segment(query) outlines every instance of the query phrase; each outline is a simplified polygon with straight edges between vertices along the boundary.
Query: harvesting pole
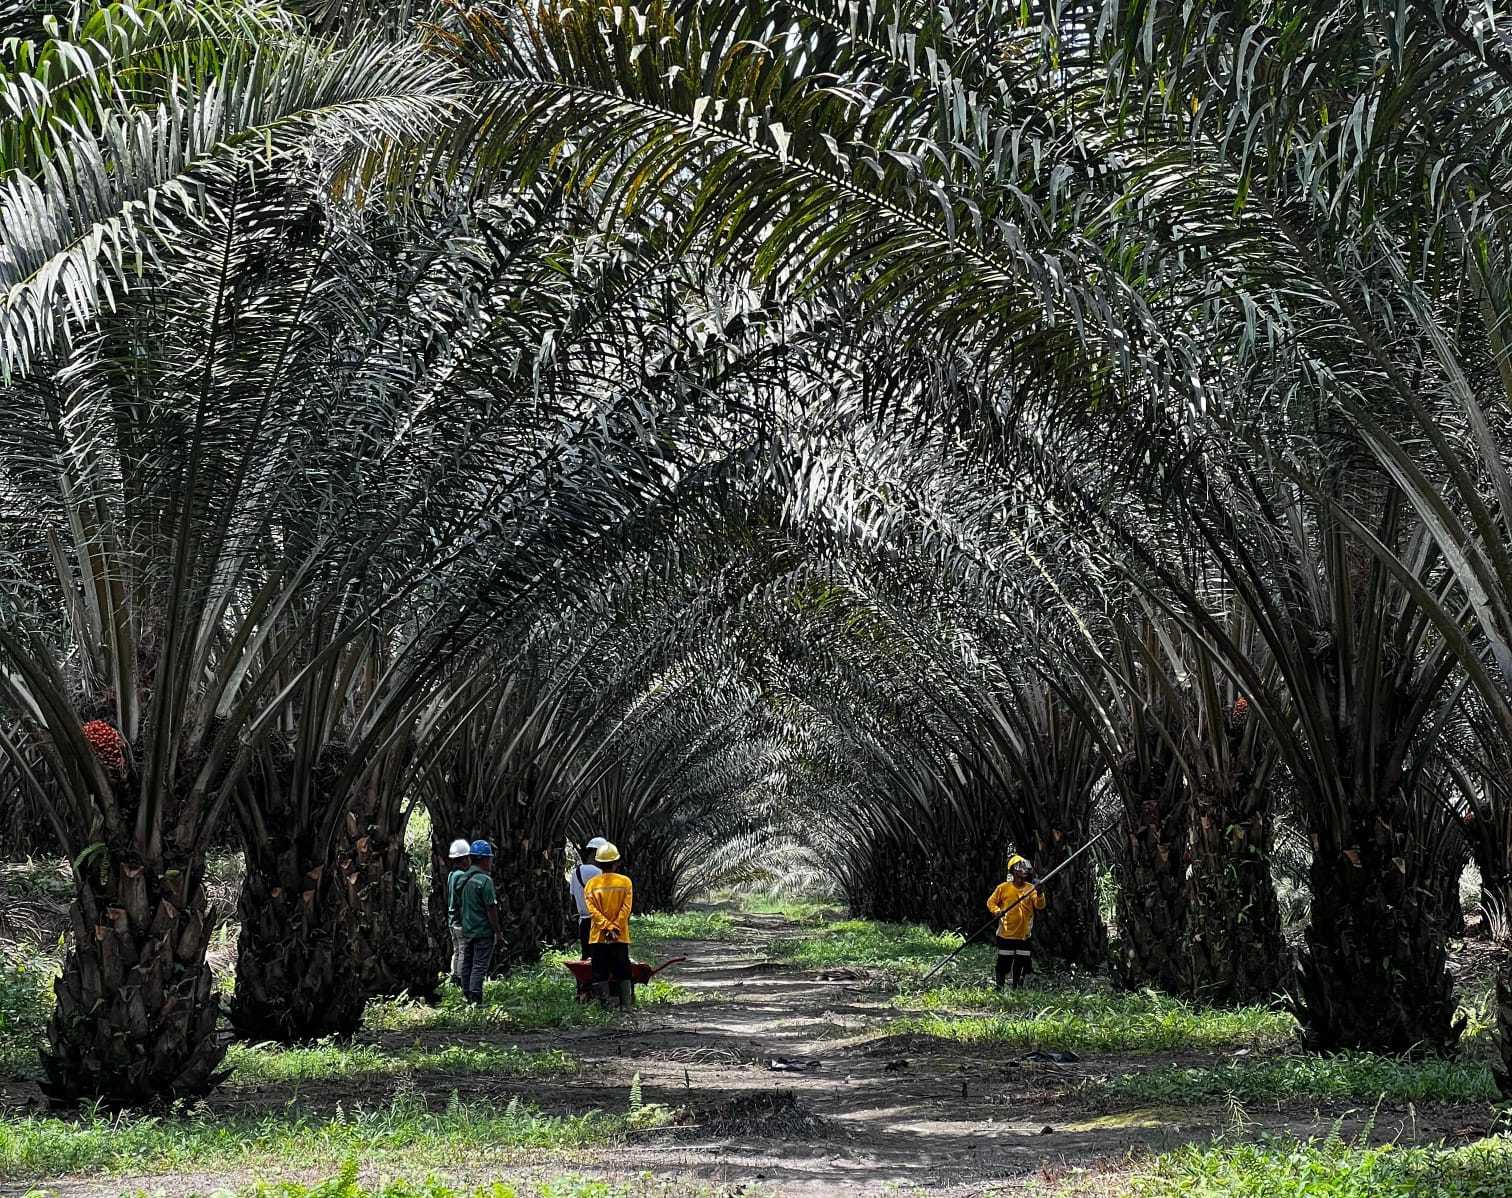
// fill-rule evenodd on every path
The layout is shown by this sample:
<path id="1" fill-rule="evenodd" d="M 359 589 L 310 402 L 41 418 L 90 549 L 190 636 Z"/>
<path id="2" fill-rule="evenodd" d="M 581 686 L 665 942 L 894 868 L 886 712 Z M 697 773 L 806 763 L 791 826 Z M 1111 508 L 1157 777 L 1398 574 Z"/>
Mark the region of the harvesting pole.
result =
<path id="1" fill-rule="evenodd" d="M 1119 816 L 1043 877 L 1032 884 L 1028 892 L 1018 898 L 1001 912 L 995 914 L 960 946 L 931 968 L 917 983 L 921 986 L 952 960 L 971 943 L 1009 912 L 1038 892 L 1041 887 L 1070 865 L 1112 831 L 1124 817 Z"/>

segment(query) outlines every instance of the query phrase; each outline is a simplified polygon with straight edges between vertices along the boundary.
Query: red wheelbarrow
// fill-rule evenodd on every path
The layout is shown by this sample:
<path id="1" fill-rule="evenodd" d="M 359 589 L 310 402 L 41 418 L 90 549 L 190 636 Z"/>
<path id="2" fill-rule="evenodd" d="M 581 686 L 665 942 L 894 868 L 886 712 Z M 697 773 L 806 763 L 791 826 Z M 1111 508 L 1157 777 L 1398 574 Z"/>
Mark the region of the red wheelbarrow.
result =
<path id="1" fill-rule="evenodd" d="M 575 979 L 577 998 L 581 1001 L 591 1000 L 592 962 L 585 959 L 564 961 L 564 966 Z M 669 960 L 657 966 L 633 960 L 630 966 L 632 983 L 638 985 L 649 983 L 658 973 L 673 965 L 687 960 L 684 955 Z"/>

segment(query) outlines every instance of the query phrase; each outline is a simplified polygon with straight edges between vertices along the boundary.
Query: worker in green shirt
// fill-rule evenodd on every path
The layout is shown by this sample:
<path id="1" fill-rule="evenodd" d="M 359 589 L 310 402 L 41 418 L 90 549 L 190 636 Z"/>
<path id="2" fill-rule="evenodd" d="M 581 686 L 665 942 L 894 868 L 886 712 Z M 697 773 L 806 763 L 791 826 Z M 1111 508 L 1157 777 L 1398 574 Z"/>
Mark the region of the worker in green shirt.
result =
<path id="1" fill-rule="evenodd" d="M 456 892 L 464 943 L 462 970 L 462 986 L 467 1002 L 481 1005 L 484 982 L 497 945 L 502 939 L 495 884 L 491 876 L 493 849 L 487 840 L 476 840 L 470 847 L 471 866 L 457 882 Z"/>

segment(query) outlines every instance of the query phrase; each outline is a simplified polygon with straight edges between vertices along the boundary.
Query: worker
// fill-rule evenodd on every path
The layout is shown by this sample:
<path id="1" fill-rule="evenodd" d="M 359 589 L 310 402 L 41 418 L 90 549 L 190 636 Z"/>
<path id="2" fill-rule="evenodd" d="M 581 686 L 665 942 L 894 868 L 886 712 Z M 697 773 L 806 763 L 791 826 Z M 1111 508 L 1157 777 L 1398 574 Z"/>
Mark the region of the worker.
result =
<path id="1" fill-rule="evenodd" d="M 608 843 L 606 839 L 596 835 L 579 848 L 580 862 L 572 870 L 569 876 L 569 888 L 577 911 L 579 924 L 579 941 L 582 959 L 589 959 L 591 917 L 586 902 L 584 891 L 587 881 L 603 872 L 592 862 L 598 849 Z"/>
<path id="2" fill-rule="evenodd" d="M 613 993 L 622 1009 L 634 1004 L 630 964 L 630 919 L 633 902 L 633 887 L 631 881 L 622 871 L 621 855 L 614 844 L 606 842 L 595 850 L 595 861 L 602 871 L 586 883 L 584 890 L 586 903 L 590 916 L 590 953 L 594 991 L 602 1005 L 607 1006 Z"/>
<path id="3" fill-rule="evenodd" d="M 1032 972 L 1031 938 L 1035 911 L 1045 909 L 1047 900 L 1035 881 L 1031 862 L 1015 853 L 1009 860 L 1009 877 L 995 889 L 987 901 L 989 912 L 1000 917 L 996 937 L 997 952 L 995 978 L 995 988 L 1000 992 L 1010 975 L 1013 989 L 1021 988 L 1026 975 Z"/>
<path id="4" fill-rule="evenodd" d="M 487 840 L 476 840 L 470 846 L 471 865 L 458 882 L 457 889 L 464 943 L 462 973 L 464 997 L 470 1004 L 481 1005 L 484 983 L 497 945 L 503 940 L 496 891 L 491 874 L 494 850 Z"/>
<path id="5" fill-rule="evenodd" d="M 451 978 L 456 985 L 462 986 L 462 970 L 465 942 L 457 899 L 457 884 L 471 866 L 470 843 L 467 839 L 459 838 L 450 843 L 448 854 L 450 869 L 446 885 L 448 921 L 452 941 Z"/>

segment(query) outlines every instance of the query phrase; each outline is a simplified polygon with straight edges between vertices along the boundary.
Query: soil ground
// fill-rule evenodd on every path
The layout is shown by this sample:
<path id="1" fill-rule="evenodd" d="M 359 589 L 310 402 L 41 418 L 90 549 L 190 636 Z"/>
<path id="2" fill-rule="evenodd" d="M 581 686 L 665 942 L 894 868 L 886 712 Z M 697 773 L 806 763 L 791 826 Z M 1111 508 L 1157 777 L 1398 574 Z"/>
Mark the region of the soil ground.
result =
<path id="1" fill-rule="evenodd" d="M 514 1096 L 554 1113 L 626 1109 L 633 1077 L 639 1075 L 644 1100 L 685 1110 L 682 1125 L 638 1134 L 632 1144 L 600 1152 L 460 1162 L 444 1175 L 457 1182 L 570 1174 L 643 1181 L 649 1193 L 674 1193 L 691 1181 L 719 1194 L 810 1196 L 923 1192 L 952 1198 L 999 1193 L 1117 1193 L 1138 1155 L 1210 1138 L 1242 1116 L 1249 1134 L 1326 1135 L 1337 1123 L 1350 1136 L 1374 1117 L 1373 1137 L 1407 1142 L 1470 1139 L 1487 1134 L 1492 1113 L 1467 1106 L 1385 1104 L 1373 1112 L 1350 1104 L 1297 1104 L 1238 1112 L 1226 1107 L 1143 1108 L 1077 1095 L 1079 1083 L 1111 1073 L 1219 1062 L 1225 1053 L 1083 1055 L 1072 1064 L 1025 1062 L 1022 1047 L 965 1045 L 922 1037 L 877 1037 L 877 1032 L 893 1014 L 890 990 L 773 964 L 763 951 L 774 937 L 799 932 L 776 916 L 740 915 L 731 941 L 669 944 L 665 956 L 688 955 L 674 978 L 706 1001 L 641 1009 L 616 1026 L 496 1037 L 526 1049 L 562 1048 L 583 1062 L 576 1075 L 534 1080 L 426 1073 L 423 1093 L 438 1107 L 452 1095 L 504 1104 Z M 252 1177 L 180 1176 L 48 1181 L 45 1193 L 80 1198 L 135 1192 L 185 1194 L 244 1184 Z M 308 1109 L 387 1101 L 385 1086 L 414 1088 L 415 1080 L 365 1079 L 354 1082 L 301 1082 L 297 1100 Z M 291 1100 L 290 1082 L 262 1088 L 225 1088 L 210 1100 L 206 1116 L 237 1110 L 280 1109 Z M 428 1033 L 420 1041 L 439 1046 L 458 1040 L 456 1033 Z M 415 1035 L 363 1037 L 409 1048 Z M 0 1187 L 0 1194 L 24 1193 L 28 1187 Z M 781 1060 L 801 1071 L 773 1070 Z"/>

